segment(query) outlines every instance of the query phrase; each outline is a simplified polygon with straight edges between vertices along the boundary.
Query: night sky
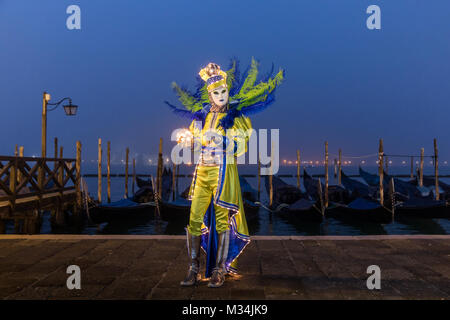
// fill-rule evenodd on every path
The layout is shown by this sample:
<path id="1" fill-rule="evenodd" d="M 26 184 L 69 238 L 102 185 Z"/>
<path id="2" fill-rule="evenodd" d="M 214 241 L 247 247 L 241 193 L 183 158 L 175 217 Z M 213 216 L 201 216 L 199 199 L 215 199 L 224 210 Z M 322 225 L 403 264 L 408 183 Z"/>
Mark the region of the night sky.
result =
<path id="1" fill-rule="evenodd" d="M 286 69 L 286 80 L 276 93 L 276 101 L 269 109 L 252 117 L 254 128 L 280 128 L 280 158 L 295 159 L 295 150 L 301 148 L 303 160 L 322 158 L 324 141 L 328 139 L 330 152 L 337 153 L 339 146 L 347 156 L 377 153 L 379 137 L 384 139 L 386 153 L 417 154 L 422 146 L 427 154 L 432 154 L 433 138 L 438 138 L 441 160 L 450 159 L 448 122 L 450 118 L 450 2 L 446 0 L 435 1 L 321 0 L 297 1 L 288 0 L 266 1 L 262 0 L 218 1 L 204 0 L 124 1 L 0 0 L 0 155 L 12 155 L 16 144 L 25 146 L 25 156 L 40 155 L 42 91 L 49 91 L 53 102 L 69 95 L 79 107 L 77 117 L 66 117 L 62 107 L 48 114 L 48 154 L 53 155 L 53 137 L 58 136 L 67 156 L 75 156 L 75 140 L 82 140 L 84 159 L 95 159 L 97 154 L 97 139 L 111 140 L 114 158 L 121 158 L 129 146 L 132 156 L 156 154 L 159 137 L 165 139 L 164 150 L 167 155 L 173 143 L 168 140 L 173 129 L 187 126 L 187 120 L 173 115 L 163 101 L 167 100 L 180 106 L 169 84 L 173 81 L 193 89 L 197 72 L 209 62 L 215 62 L 226 69 L 232 56 L 238 57 L 244 69 L 253 56 L 260 61 L 261 72 L 268 72 L 272 64 Z M 81 30 L 67 30 L 66 25 L 66 9 L 71 3 L 81 7 Z M 381 30 L 368 30 L 366 26 L 366 9 L 371 3 L 381 7 Z"/>

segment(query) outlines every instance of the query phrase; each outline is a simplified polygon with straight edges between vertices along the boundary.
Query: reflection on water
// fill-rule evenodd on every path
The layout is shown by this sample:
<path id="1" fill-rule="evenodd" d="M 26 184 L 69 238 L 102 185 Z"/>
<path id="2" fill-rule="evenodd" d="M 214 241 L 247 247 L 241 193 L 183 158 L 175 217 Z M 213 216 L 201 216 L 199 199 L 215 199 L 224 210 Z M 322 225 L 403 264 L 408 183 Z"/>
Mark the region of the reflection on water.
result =
<path id="1" fill-rule="evenodd" d="M 248 226 L 250 235 L 365 235 L 420 234 L 450 234 L 450 219 L 442 219 L 402 218 L 401 220 L 397 219 L 393 222 L 388 224 L 382 224 L 369 222 L 365 223 L 361 222 L 353 223 L 344 222 L 331 218 L 324 219 L 323 223 L 293 221 L 280 217 L 275 213 L 270 213 L 264 209 L 260 209 L 259 218 L 248 222 Z M 45 234 L 52 233 L 109 234 L 128 234 L 151 235 L 159 234 L 172 235 L 184 235 L 186 226 L 184 221 L 177 220 L 169 222 L 155 218 L 154 214 L 150 214 L 138 219 L 128 220 L 109 223 L 105 223 L 98 225 L 88 223 L 80 229 L 52 230 L 48 222 L 49 218 L 49 213 L 45 213 L 43 221 L 46 222 L 42 225 L 41 232 Z M 8 225 L 7 233 L 13 233 L 13 224 Z"/>

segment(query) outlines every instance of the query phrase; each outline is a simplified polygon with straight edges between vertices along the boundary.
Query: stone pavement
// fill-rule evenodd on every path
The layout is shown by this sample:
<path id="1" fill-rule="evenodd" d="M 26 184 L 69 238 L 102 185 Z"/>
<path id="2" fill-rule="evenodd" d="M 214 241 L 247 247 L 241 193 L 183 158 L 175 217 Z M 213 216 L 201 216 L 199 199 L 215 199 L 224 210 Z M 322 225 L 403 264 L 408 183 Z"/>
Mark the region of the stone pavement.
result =
<path id="1" fill-rule="evenodd" d="M 239 258 L 240 275 L 229 277 L 223 287 L 215 289 L 207 288 L 207 281 L 202 281 L 196 287 L 180 288 L 179 283 L 185 275 L 188 263 L 185 237 L 175 236 L 91 236 L 69 235 L 40 235 L 30 236 L 0 235 L 0 299 L 7 299 L 450 299 L 450 236 L 374 236 L 338 237 L 252 237 L 252 241 Z M 67 275 L 66 270 L 69 265 L 78 265 L 81 270 L 81 290 L 69 290 L 66 286 Z M 371 265 L 378 265 L 381 270 L 381 290 L 367 290 L 366 281 L 369 275 L 366 268 Z"/>

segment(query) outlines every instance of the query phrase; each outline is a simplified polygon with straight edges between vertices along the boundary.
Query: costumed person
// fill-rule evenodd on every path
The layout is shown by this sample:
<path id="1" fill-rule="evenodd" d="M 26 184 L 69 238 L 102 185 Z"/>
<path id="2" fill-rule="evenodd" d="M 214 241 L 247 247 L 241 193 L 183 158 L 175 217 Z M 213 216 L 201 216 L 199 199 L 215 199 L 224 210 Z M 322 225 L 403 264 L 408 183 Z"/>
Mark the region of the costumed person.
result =
<path id="1" fill-rule="evenodd" d="M 206 278 L 210 278 L 208 287 L 222 287 L 227 273 L 237 273 L 237 258 L 250 241 L 236 162 L 235 159 L 246 152 L 247 143 L 252 127 L 248 115 L 262 110 L 274 101 L 274 91 L 284 78 L 284 70 L 280 70 L 273 78 L 273 65 L 270 73 L 258 81 L 258 63 L 253 58 L 251 66 L 240 80 L 237 61 L 232 61 L 230 69 L 224 72 L 216 63 L 210 63 L 199 72 L 199 85 L 195 94 L 192 94 L 173 83 L 173 87 L 181 102 L 187 110 L 180 109 L 167 102 L 175 113 L 193 119 L 188 131 L 179 136 L 178 143 L 191 144 L 198 157 L 189 194 L 191 204 L 189 224 L 187 228 L 187 244 L 190 261 L 187 277 L 179 284 L 183 286 L 191 286 L 201 279 L 199 272 L 200 266 L 200 246 L 206 253 Z"/>

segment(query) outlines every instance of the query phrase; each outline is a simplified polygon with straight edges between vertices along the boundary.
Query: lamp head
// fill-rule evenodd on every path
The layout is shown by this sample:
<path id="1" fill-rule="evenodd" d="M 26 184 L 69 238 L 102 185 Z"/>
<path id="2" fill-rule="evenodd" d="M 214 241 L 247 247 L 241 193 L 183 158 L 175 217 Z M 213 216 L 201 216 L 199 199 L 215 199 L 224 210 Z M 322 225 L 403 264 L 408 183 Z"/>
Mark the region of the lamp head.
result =
<path id="1" fill-rule="evenodd" d="M 76 114 L 78 106 L 76 105 L 72 105 L 72 104 L 71 100 L 68 105 L 63 105 L 66 115 L 71 116 L 77 115 Z"/>

